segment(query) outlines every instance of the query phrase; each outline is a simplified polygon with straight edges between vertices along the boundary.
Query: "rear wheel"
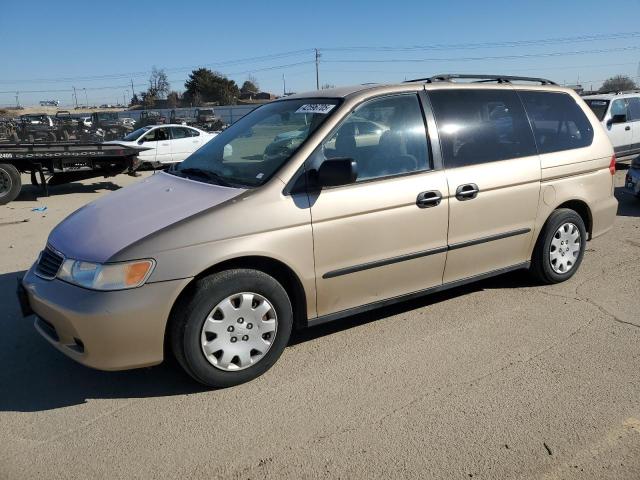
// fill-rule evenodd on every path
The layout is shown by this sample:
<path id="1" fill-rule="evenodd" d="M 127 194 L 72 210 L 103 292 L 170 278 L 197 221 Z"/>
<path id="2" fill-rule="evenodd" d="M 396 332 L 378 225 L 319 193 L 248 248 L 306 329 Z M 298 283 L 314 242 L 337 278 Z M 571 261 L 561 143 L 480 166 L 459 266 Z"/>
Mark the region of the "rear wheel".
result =
<path id="1" fill-rule="evenodd" d="M 21 179 L 19 171 L 11 164 L 0 164 L 0 205 L 4 205 L 14 200 L 19 195 L 21 188 Z"/>
<path id="2" fill-rule="evenodd" d="M 587 233 L 583 220 L 575 211 L 568 209 L 558 209 L 551 214 L 541 231 L 533 253 L 531 271 L 534 276 L 543 283 L 550 284 L 563 282 L 573 276 L 579 267 L 583 257 L 586 244 Z"/>
<path id="3" fill-rule="evenodd" d="M 274 278 L 262 272 L 248 269 L 236 269 L 214 274 L 197 281 L 192 292 L 175 307 L 172 316 L 169 334 L 173 351 L 180 364 L 197 381 L 212 387 L 228 387 L 252 380 L 267 371 L 279 358 L 288 342 L 293 323 L 292 307 L 286 291 Z"/>

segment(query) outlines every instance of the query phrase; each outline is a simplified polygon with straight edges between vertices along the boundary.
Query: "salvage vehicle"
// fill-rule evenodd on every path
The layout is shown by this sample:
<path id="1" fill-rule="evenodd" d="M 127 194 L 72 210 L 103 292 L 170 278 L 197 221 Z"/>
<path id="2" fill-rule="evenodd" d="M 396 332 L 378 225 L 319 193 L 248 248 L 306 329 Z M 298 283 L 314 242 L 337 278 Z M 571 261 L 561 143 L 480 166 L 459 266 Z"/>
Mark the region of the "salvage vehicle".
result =
<path id="1" fill-rule="evenodd" d="M 166 117 L 159 112 L 145 110 L 140 113 L 139 119 L 136 123 L 137 126 L 140 127 L 151 125 L 162 125 L 167 123 Z"/>
<path id="2" fill-rule="evenodd" d="M 19 284 L 18 292 L 25 315 L 35 312 L 35 329 L 62 353 L 85 365 L 110 371 L 159 364 L 170 350 L 192 378 L 212 387 L 225 387 L 246 382 L 266 372 L 284 351 L 293 328 L 318 325 L 394 303 L 520 269 L 528 269 L 540 283 L 563 283 L 577 273 L 589 240 L 611 230 L 618 209 L 614 191 L 615 158 L 612 146 L 594 114 L 574 91 L 544 79 L 492 75 L 474 76 L 451 74 L 388 85 L 362 85 L 292 95 L 256 108 L 173 168 L 98 199 L 64 219 L 50 234 L 46 246 Z M 384 127 L 376 141 L 358 145 L 354 132 L 340 129 L 357 116 Z M 266 159 L 263 152 L 277 135 L 305 128 L 302 141 Z M 408 341 L 416 341 L 416 332 L 408 332 Z"/>
<path id="3" fill-rule="evenodd" d="M 16 126 L 16 131 L 20 141 L 31 143 L 44 141 L 45 142 L 55 142 L 57 139 L 57 134 L 58 130 L 51 116 L 43 113 L 36 113 L 34 114 L 27 114 L 19 116 Z"/>
<path id="4" fill-rule="evenodd" d="M 134 173 L 139 166 L 137 155 L 146 147 L 116 144 L 88 143 L 75 142 L 69 143 L 58 142 L 41 144 L 0 144 L 0 205 L 4 205 L 17 198 L 22 188 L 21 173 L 29 173 L 33 186 L 40 186 L 44 196 L 48 196 L 48 187 L 94 177 L 108 177 L 123 173 Z"/>
<path id="5" fill-rule="evenodd" d="M 196 128 L 179 125 L 164 125 L 160 126 L 145 126 L 125 136 L 122 140 L 112 141 L 120 145 L 135 147 L 140 146 L 146 147 L 145 151 L 140 152 L 139 160 L 154 167 L 181 162 L 207 142 L 213 139 L 216 135 Z"/>
<path id="6" fill-rule="evenodd" d="M 110 140 L 121 139 L 133 130 L 133 126 L 122 121 L 116 112 L 94 112 L 91 116 L 91 129 L 92 133 L 96 133 L 105 140 Z"/>
<path id="7" fill-rule="evenodd" d="M 74 137 L 78 129 L 79 120 L 68 111 L 63 110 L 56 113 L 53 119 L 55 127 L 57 128 L 56 137 L 64 141 L 68 141 L 70 138 Z"/>
<path id="8" fill-rule="evenodd" d="M 0 118 L 0 143 L 7 143 L 5 142 L 14 143 L 18 143 L 20 140 L 17 131 L 17 127 L 16 123 L 13 119 L 9 118 Z"/>
<path id="9" fill-rule="evenodd" d="M 619 160 L 640 154 L 640 91 L 635 90 L 585 96 L 582 98 L 593 111 L 605 129 L 614 148 L 616 155 Z"/>
<path id="10" fill-rule="evenodd" d="M 169 119 L 169 123 L 174 124 L 189 125 L 193 125 L 197 123 L 197 117 L 190 115 L 190 110 L 180 110 L 172 109 L 170 113 Z"/>
<path id="11" fill-rule="evenodd" d="M 640 156 L 636 156 L 631 162 L 630 167 L 626 174 L 625 179 L 625 185 L 628 190 L 638 198 L 640 199 Z"/>

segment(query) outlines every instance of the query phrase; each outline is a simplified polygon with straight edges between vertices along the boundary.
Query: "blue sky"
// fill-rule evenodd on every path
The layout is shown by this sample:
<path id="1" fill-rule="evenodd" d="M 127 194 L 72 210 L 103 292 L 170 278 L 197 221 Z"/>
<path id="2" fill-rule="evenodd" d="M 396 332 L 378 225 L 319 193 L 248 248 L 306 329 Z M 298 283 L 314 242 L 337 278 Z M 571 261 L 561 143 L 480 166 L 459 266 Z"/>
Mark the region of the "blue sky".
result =
<path id="1" fill-rule="evenodd" d="M 4 45 L 0 74 L 0 105 L 15 103 L 15 90 L 21 91 L 20 102 L 26 105 L 51 97 L 71 104 L 71 86 L 78 88 L 81 102 L 85 90 L 90 104 L 121 102 L 132 79 L 136 90 L 142 90 L 152 66 L 167 69 L 173 89 L 182 90 L 186 76 L 192 67 L 203 65 L 222 71 L 241 84 L 252 72 L 263 89 L 281 93 L 284 73 L 288 91 L 303 91 L 315 88 L 313 48 L 321 49 L 320 82 L 338 85 L 355 83 L 396 81 L 445 72 L 482 72 L 544 76 L 557 81 L 597 86 L 611 74 L 640 75 L 640 0 L 616 2 L 616 8 L 600 1 L 450 1 L 446 2 L 369 0 L 365 2 L 324 0 L 215 2 L 190 0 L 186 2 L 136 1 L 5 1 L 0 16 L 0 44 Z M 596 41 L 575 41 L 576 37 L 635 33 L 619 38 L 601 38 Z M 543 44 L 520 43 L 540 39 Z"/>

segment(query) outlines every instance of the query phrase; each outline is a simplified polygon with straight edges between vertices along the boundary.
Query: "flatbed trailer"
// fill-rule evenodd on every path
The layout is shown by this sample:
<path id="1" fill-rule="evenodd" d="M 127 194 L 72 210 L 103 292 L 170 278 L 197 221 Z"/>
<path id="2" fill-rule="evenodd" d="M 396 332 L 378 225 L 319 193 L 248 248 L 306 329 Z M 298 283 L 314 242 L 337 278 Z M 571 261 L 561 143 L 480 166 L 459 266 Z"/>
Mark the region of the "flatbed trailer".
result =
<path id="1" fill-rule="evenodd" d="M 32 185 L 41 187 L 44 197 L 49 195 L 47 187 L 95 177 L 109 177 L 124 173 L 134 174 L 140 163 L 137 157 L 138 153 L 148 148 L 142 147 L 133 147 L 117 144 L 70 142 L 55 142 L 57 143 L 0 144 L 0 205 L 7 204 L 17 197 L 22 187 L 20 173 L 29 173 Z"/>

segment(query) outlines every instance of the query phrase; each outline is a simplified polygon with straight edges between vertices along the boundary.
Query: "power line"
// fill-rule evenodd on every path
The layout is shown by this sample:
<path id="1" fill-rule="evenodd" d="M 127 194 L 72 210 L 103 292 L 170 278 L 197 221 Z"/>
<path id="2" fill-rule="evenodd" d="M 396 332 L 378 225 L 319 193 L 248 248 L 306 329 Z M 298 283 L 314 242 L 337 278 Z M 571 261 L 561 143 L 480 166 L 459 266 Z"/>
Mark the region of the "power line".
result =
<path id="1" fill-rule="evenodd" d="M 439 50 L 471 50 L 487 48 L 506 48 L 528 46 L 534 46 L 554 44 L 562 44 L 624 39 L 635 38 L 640 37 L 640 32 L 618 32 L 620 33 L 604 34 L 586 35 L 570 37 L 557 37 L 515 41 L 506 41 L 475 43 L 449 44 L 416 45 L 412 46 L 362 46 L 340 47 L 326 47 L 321 49 L 325 51 L 378 51 L 382 52 L 389 51 Z"/>
<path id="2" fill-rule="evenodd" d="M 409 63 L 432 62 L 459 62 L 470 61 L 493 60 L 505 60 L 512 59 L 533 58 L 550 57 L 569 56 L 587 54 L 597 54 L 624 51 L 640 50 L 640 46 L 632 46 L 628 47 L 623 47 L 604 49 L 587 50 L 566 52 L 551 52 L 513 55 L 493 56 L 464 57 L 432 58 L 404 58 L 382 59 L 349 59 L 325 60 L 324 63 Z"/>

